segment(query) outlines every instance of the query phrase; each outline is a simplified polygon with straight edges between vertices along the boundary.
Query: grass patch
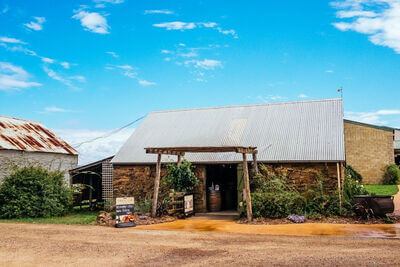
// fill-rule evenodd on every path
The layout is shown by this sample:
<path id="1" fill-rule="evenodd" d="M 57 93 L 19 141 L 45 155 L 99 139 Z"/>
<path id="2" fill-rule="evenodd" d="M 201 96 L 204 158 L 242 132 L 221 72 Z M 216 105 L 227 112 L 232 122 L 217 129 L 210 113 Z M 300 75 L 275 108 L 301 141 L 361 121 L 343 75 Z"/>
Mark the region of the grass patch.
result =
<path id="1" fill-rule="evenodd" d="M 73 224 L 84 225 L 91 225 L 96 224 L 96 218 L 98 214 L 98 211 L 80 210 L 74 210 L 73 212 L 65 216 L 58 217 L 42 218 L 32 218 L 10 219 L 0 219 L 0 223 L 5 222 L 9 223 L 12 222 L 22 223 L 45 224 L 65 224 L 69 225 Z"/>
<path id="2" fill-rule="evenodd" d="M 365 188 L 370 194 L 378 196 L 390 196 L 395 195 L 398 191 L 398 186 L 396 185 L 364 185 Z"/>

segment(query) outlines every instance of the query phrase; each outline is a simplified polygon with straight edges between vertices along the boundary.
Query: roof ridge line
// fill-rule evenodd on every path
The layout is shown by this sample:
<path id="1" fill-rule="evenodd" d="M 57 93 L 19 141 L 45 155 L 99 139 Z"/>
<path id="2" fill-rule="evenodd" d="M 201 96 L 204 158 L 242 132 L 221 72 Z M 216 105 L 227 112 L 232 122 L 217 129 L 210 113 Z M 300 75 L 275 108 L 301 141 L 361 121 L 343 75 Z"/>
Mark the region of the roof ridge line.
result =
<path id="1" fill-rule="evenodd" d="M 5 118 L 17 120 L 21 121 L 32 122 L 40 124 L 42 124 L 41 122 L 33 120 L 26 119 L 13 117 L 0 114 L 0 119 L 1 117 Z"/>
<path id="2" fill-rule="evenodd" d="M 306 100 L 296 101 L 276 102 L 263 103 L 253 104 L 236 105 L 224 106 L 208 107 L 192 108 L 188 108 L 169 110 L 164 110 L 152 111 L 148 114 L 157 113 L 180 112 L 183 111 L 202 110 L 221 109 L 232 108 L 249 107 L 264 106 L 275 105 L 292 104 L 303 103 L 322 102 L 335 101 L 342 100 L 342 98 L 328 98 L 326 99 L 320 99 Z"/>

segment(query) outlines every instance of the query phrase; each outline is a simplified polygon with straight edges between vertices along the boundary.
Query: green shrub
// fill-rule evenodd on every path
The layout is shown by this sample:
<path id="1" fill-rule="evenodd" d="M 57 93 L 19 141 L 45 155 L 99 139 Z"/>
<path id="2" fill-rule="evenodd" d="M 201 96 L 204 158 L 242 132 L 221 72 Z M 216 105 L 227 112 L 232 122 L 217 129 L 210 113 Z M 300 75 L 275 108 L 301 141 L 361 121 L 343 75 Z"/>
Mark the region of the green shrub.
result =
<path id="1" fill-rule="evenodd" d="M 396 185 L 400 183 L 400 168 L 396 164 L 392 164 L 385 167 L 384 180 L 386 185 L 387 184 Z"/>
<path id="2" fill-rule="evenodd" d="M 145 199 L 145 200 L 137 202 L 135 202 L 135 211 L 143 214 L 144 213 L 151 213 L 152 203 L 151 199 Z"/>
<path id="3" fill-rule="evenodd" d="M 253 182 L 254 191 L 252 194 L 252 205 L 254 217 L 282 218 L 286 217 L 290 214 L 306 215 L 307 217 L 318 218 L 325 216 L 333 216 L 348 215 L 352 214 L 352 208 L 354 200 L 353 196 L 367 193 L 360 183 L 350 177 L 346 177 L 344 183 L 344 187 L 341 207 L 337 190 L 331 191 L 327 191 L 326 179 L 323 175 L 317 174 L 316 180 L 313 186 L 303 192 L 298 191 L 290 182 L 286 177 L 273 176 L 269 177 L 261 175 L 257 175 Z"/>
<path id="4" fill-rule="evenodd" d="M 293 213 L 298 214 L 303 214 L 304 199 L 298 191 L 290 185 L 287 182 L 285 178 L 275 177 L 269 179 L 260 175 L 255 179 L 257 179 L 255 191 L 251 194 L 252 200 L 252 206 L 254 217 L 283 218 Z"/>
<path id="5" fill-rule="evenodd" d="M 16 168 L 11 175 L 5 178 L 3 182 L 0 186 L 0 218 L 8 218 L 47 217 L 64 215 L 69 211 L 72 205 L 72 191 L 64 183 L 64 176 L 63 172 L 57 171 L 49 171 L 43 168 L 30 166 L 30 167 Z"/>
<path id="6" fill-rule="evenodd" d="M 345 177 L 348 177 L 360 183 L 362 183 L 362 178 L 361 174 L 360 174 L 351 167 L 353 166 L 347 165 L 345 168 Z"/>
<path id="7" fill-rule="evenodd" d="M 191 162 L 183 161 L 179 167 L 177 164 L 167 164 L 167 173 L 164 179 L 163 178 L 163 183 L 170 189 L 174 189 L 175 191 L 182 192 L 192 192 L 199 183 L 199 181 L 192 170 Z"/>

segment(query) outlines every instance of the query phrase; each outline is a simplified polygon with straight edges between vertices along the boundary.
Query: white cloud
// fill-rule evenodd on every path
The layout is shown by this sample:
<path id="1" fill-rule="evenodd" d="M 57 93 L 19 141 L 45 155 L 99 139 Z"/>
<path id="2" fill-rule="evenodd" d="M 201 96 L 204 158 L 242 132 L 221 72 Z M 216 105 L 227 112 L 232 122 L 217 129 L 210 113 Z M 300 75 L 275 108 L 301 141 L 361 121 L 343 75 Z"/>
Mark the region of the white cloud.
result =
<path id="1" fill-rule="evenodd" d="M 307 98 L 309 97 L 305 94 L 301 94 L 297 96 L 300 98 Z"/>
<path id="2" fill-rule="evenodd" d="M 47 20 L 43 17 L 34 17 L 34 21 L 28 22 L 30 23 L 26 23 L 23 25 L 32 30 L 39 31 L 43 29 L 43 23 Z"/>
<path id="3" fill-rule="evenodd" d="M 124 3 L 124 0 L 94 0 L 95 3 L 106 3 L 115 4 L 119 4 Z"/>
<path id="4" fill-rule="evenodd" d="M 233 29 L 229 30 L 225 30 L 220 27 L 216 27 L 219 25 L 217 23 L 213 22 L 186 22 L 177 21 L 173 22 L 167 22 L 155 24 L 152 25 L 155 27 L 164 28 L 168 30 L 180 30 L 182 31 L 187 30 L 191 30 L 197 28 L 212 28 L 221 33 L 225 35 L 231 35 L 235 38 L 239 38 L 237 34 Z"/>
<path id="5" fill-rule="evenodd" d="M 165 10 L 165 9 L 163 10 L 145 10 L 144 14 L 165 14 L 169 15 L 174 13 L 174 12 L 170 10 Z"/>
<path id="6" fill-rule="evenodd" d="M 79 90 L 80 88 L 74 85 L 75 84 L 71 81 L 77 81 L 82 83 L 86 81 L 84 77 L 82 76 L 77 76 L 63 77 L 51 69 L 46 66 L 44 66 L 43 69 L 47 74 L 49 77 L 62 83 L 70 88 L 75 90 Z"/>
<path id="7" fill-rule="evenodd" d="M 138 69 L 128 64 L 122 65 L 112 65 L 110 64 L 106 66 L 105 69 L 109 70 L 120 69 L 122 74 L 127 77 L 132 79 L 137 80 L 138 84 L 139 84 L 143 86 L 150 86 L 158 84 L 155 82 L 148 81 L 144 79 L 140 78 L 136 70 Z"/>
<path id="8" fill-rule="evenodd" d="M 368 35 L 371 42 L 376 45 L 385 46 L 393 49 L 396 53 L 400 53 L 400 2 L 397 0 L 346 0 L 342 2 L 333 2 L 332 5 L 339 10 L 336 14 L 338 18 L 350 19 L 350 21 L 344 21 L 333 23 L 336 28 L 342 31 L 347 31 L 349 30 Z"/>
<path id="9" fill-rule="evenodd" d="M 81 9 L 82 10 L 78 10 L 74 11 L 76 13 L 72 18 L 79 20 L 80 20 L 81 24 L 84 28 L 85 30 L 90 31 L 94 33 L 104 34 L 108 34 L 110 28 L 105 17 L 105 16 L 102 15 L 96 12 L 88 12 Z"/>
<path id="10" fill-rule="evenodd" d="M 6 43 L 17 44 L 26 44 L 26 42 L 24 42 L 18 39 L 7 37 L 0 37 L 0 42 Z"/>
<path id="11" fill-rule="evenodd" d="M 190 51 L 186 53 L 181 53 L 180 56 L 183 57 L 196 57 L 199 55 L 194 51 Z"/>
<path id="12" fill-rule="evenodd" d="M 105 8 L 106 6 L 106 4 L 120 4 L 124 2 L 124 0 L 95 0 L 92 2 L 96 3 L 95 6 L 97 8 Z"/>
<path id="13" fill-rule="evenodd" d="M 22 67 L 17 66 L 10 64 L 12 63 L 4 62 L 0 62 L 0 90 L 19 90 L 19 89 L 32 87 L 41 86 L 41 84 L 36 82 L 29 82 L 28 80 L 30 76 Z"/>
<path id="14" fill-rule="evenodd" d="M 339 18 L 345 18 L 362 17 L 376 17 L 377 15 L 375 12 L 371 11 L 366 11 L 354 10 L 346 11 L 342 10 L 337 12 L 336 15 Z"/>
<path id="15" fill-rule="evenodd" d="M 75 80 L 82 83 L 86 82 L 86 78 L 85 77 L 80 75 L 75 75 L 77 76 L 70 76 L 69 79 L 71 80 Z"/>
<path id="16" fill-rule="evenodd" d="M 351 111 L 345 112 L 345 118 L 351 120 L 367 123 L 372 124 L 385 124 L 389 123 L 382 117 L 389 115 L 400 115 L 400 110 L 377 110 L 379 111 L 371 112 L 353 112 Z"/>
<path id="17" fill-rule="evenodd" d="M 221 61 L 217 60 L 209 59 L 206 59 L 202 60 L 189 60 L 184 62 L 185 66 L 193 65 L 194 66 L 197 68 L 201 68 L 207 70 L 213 70 L 216 68 L 222 68 L 222 64 Z"/>
<path id="18" fill-rule="evenodd" d="M 332 70 L 327 70 L 324 72 L 329 73 L 334 73 L 334 71 Z"/>
<path id="19" fill-rule="evenodd" d="M 51 107 L 46 107 L 44 110 L 45 113 L 56 112 L 60 112 L 62 113 L 67 112 L 71 112 L 71 110 L 66 110 L 68 109 L 61 108 L 54 106 L 49 106 Z"/>
<path id="20" fill-rule="evenodd" d="M 168 22 L 156 24 L 153 24 L 154 27 L 165 28 L 168 30 L 185 30 L 192 29 L 196 28 L 196 24 L 192 22 L 187 23 L 185 22 L 176 21 L 174 22 Z"/>
<path id="21" fill-rule="evenodd" d="M 161 53 L 164 54 L 172 54 L 173 52 L 172 51 L 163 49 L 162 51 L 161 49 Z"/>
<path id="22" fill-rule="evenodd" d="M 117 67 L 121 69 L 127 70 L 131 70 L 134 68 L 130 65 L 118 65 Z"/>
<path id="23" fill-rule="evenodd" d="M 112 51 L 107 51 L 109 52 L 105 52 L 108 54 L 114 57 L 114 58 L 118 58 L 120 56 L 118 54 Z"/>
<path id="24" fill-rule="evenodd" d="M 45 57 L 41 57 L 41 60 L 46 63 L 51 63 L 49 64 L 54 63 L 54 59 L 49 58 Z"/>
<path id="25" fill-rule="evenodd" d="M 1 43 L 0 41 L 0 46 L 1 46 L 8 50 L 8 51 L 15 52 L 22 52 L 28 55 L 33 56 L 38 56 L 37 53 L 31 50 L 21 46 L 20 45 L 16 46 L 9 46 L 5 43 Z"/>
<path id="26" fill-rule="evenodd" d="M 278 95 L 270 95 L 266 96 L 258 96 L 257 98 L 262 101 L 265 102 L 270 102 L 281 101 L 286 99 L 288 98 Z"/>
<path id="27" fill-rule="evenodd" d="M 138 83 L 143 86 L 149 86 L 156 85 L 156 84 L 155 82 L 151 82 L 146 80 L 139 80 Z"/>
<path id="28" fill-rule="evenodd" d="M 200 26 L 202 26 L 208 28 L 212 28 L 218 25 L 216 24 L 218 23 L 212 22 L 208 22 L 204 23 L 202 22 L 197 24 Z"/>
<path id="29" fill-rule="evenodd" d="M 114 155 L 126 141 L 134 131 L 134 128 L 126 128 L 112 135 L 105 138 L 102 138 L 92 142 L 83 144 L 77 148 L 79 155 L 79 163 L 80 165 L 89 163 Z M 75 146 L 87 140 L 91 140 L 100 136 L 103 136 L 111 132 L 110 130 L 96 129 L 54 129 L 55 134 L 60 137 L 68 143 L 73 146 Z"/>
<path id="30" fill-rule="evenodd" d="M 123 75 L 133 79 L 136 79 L 137 77 L 137 73 L 138 72 L 134 71 L 134 67 L 130 65 L 117 65 L 116 67 L 120 69 L 124 70 Z"/>
<path id="31" fill-rule="evenodd" d="M 70 63 L 66 62 L 61 62 L 60 65 L 66 69 L 69 69 L 70 67 Z"/>
<path id="32" fill-rule="evenodd" d="M 219 27 L 215 28 L 217 29 L 217 31 L 225 35 L 232 35 L 236 40 L 238 37 L 238 36 L 236 32 L 234 32 L 236 31 L 232 29 L 230 30 L 223 30 L 223 29 Z"/>

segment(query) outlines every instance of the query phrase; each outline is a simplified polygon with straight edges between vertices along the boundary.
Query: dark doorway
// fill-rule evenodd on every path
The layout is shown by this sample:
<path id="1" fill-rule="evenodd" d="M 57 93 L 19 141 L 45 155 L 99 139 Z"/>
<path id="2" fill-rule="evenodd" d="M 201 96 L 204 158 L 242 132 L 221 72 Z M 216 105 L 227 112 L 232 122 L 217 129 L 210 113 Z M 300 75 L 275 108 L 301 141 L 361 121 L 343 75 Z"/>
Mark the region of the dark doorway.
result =
<path id="1" fill-rule="evenodd" d="M 209 188 L 213 186 L 215 187 L 218 186 L 221 194 L 221 210 L 237 210 L 237 164 L 224 164 L 222 165 L 208 165 L 206 171 L 207 177 L 206 181 L 207 199 L 209 194 Z"/>

